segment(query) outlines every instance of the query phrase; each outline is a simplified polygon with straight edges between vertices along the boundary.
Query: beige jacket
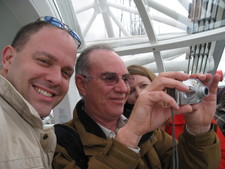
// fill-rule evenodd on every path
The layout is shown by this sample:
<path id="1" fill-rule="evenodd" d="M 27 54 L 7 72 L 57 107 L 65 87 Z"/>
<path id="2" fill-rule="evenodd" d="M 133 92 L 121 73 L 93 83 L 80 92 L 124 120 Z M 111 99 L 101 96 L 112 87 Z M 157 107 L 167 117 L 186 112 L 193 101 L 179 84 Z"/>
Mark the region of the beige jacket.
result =
<path id="1" fill-rule="evenodd" d="M 53 127 L 44 127 L 41 119 L 36 111 L 15 89 L 7 80 L 0 76 L 0 144 L 1 148 L 0 155 L 0 169 L 48 169 L 52 168 L 51 163 L 53 156 L 56 144 L 56 139 Z"/>

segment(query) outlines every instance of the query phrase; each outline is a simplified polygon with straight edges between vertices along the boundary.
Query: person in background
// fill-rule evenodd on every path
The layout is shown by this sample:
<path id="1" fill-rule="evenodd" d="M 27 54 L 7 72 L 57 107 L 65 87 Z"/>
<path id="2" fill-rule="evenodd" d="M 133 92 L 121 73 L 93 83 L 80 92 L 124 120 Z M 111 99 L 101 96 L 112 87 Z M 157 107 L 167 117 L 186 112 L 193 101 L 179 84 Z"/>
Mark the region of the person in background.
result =
<path id="1" fill-rule="evenodd" d="M 218 125 L 216 133 L 220 141 L 221 147 L 221 158 L 220 165 L 218 169 L 225 169 L 225 138 L 223 132 L 223 131 L 221 128 L 221 124 L 225 124 L 223 121 L 222 123 L 223 119 L 220 117 L 225 117 L 225 115 L 224 110 L 223 113 L 224 116 L 221 116 L 221 109 L 222 111 L 224 107 L 225 108 L 225 101 L 223 103 L 222 101 L 220 105 L 224 104 L 222 105 L 224 106 L 222 109 L 222 106 L 217 105 L 216 109 L 215 118 L 212 119 L 212 123 L 217 124 L 215 125 L 219 124 Z M 186 122 L 183 114 L 178 115 L 174 116 L 175 132 L 175 137 L 178 138 L 179 136 L 184 130 Z M 163 129 L 169 134 L 172 135 L 172 120 L 169 120 L 168 122 L 163 125 Z M 217 95 L 217 100 L 218 98 L 218 93 Z M 223 99 L 225 100 L 225 98 Z M 222 96 L 221 97 L 222 99 Z"/>
<path id="2" fill-rule="evenodd" d="M 221 87 L 223 88 L 218 89 L 217 98 L 217 105 L 220 103 L 222 96 L 225 91 L 225 87 Z"/>
<path id="3" fill-rule="evenodd" d="M 11 45 L 7 45 L 2 51 L 2 60 L 0 82 L 0 143 L 1 147 L 0 158 L 0 169 L 29 169 L 33 168 L 44 169 L 50 169 L 56 144 L 56 139 L 53 127 L 45 127 L 42 122 L 43 118 L 49 115 L 51 110 L 63 99 L 68 90 L 70 78 L 74 72 L 75 63 L 77 52 L 77 48 L 80 44 L 80 40 L 77 34 L 71 30 L 63 23 L 59 20 L 50 16 L 46 16 L 40 18 L 36 21 L 23 26 L 16 35 Z"/>
<path id="4" fill-rule="evenodd" d="M 150 70 L 140 65 L 131 65 L 127 67 L 128 71 L 134 78 L 135 79 L 133 83 L 131 84 L 130 89 L 130 93 L 129 93 L 127 101 L 124 108 L 124 114 L 128 119 L 136 101 L 138 97 L 141 92 L 145 92 L 151 84 L 152 82 L 155 78 L 156 77 L 154 73 Z M 217 128 L 217 132 L 216 132 L 220 140 L 221 146 L 221 160 L 219 169 L 225 169 L 225 138 L 222 133 L 220 129 L 221 128 Z M 181 114 L 174 117 L 175 123 L 176 139 L 183 132 L 185 124 L 186 123 L 182 113 Z M 159 128 L 167 130 L 165 131 L 171 135 L 172 135 L 172 123 L 171 121 L 167 121 Z M 216 122 L 213 118 L 213 121 L 216 125 Z M 219 112 L 218 110 L 216 113 Z"/>
<path id="5" fill-rule="evenodd" d="M 88 158 L 86 168 L 92 169 L 96 168 L 101 169 L 129 169 L 133 168 L 140 169 L 151 168 L 172 169 L 174 164 L 173 159 L 172 137 L 158 128 L 166 121 L 171 118 L 171 108 L 174 109 L 174 114 L 185 113 L 186 121 L 186 128 L 179 138 L 178 150 L 179 152 L 179 167 L 183 169 L 198 168 L 210 169 L 214 168 L 218 168 L 220 159 L 220 143 L 214 131 L 216 127 L 211 123 L 216 105 L 216 91 L 220 76 L 208 74 L 200 74 L 190 75 L 179 72 L 165 72 L 158 75 L 147 90 L 139 96 L 128 120 L 122 115 L 125 103 L 130 92 L 130 85 L 134 79 L 129 73 L 122 59 L 108 46 L 99 44 L 86 48 L 80 55 L 76 63 L 76 72 L 75 79 L 78 90 L 82 98 L 77 104 L 74 110 L 73 119 L 65 124 L 78 134 L 80 139 L 85 156 Z M 165 87 L 175 88 L 185 92 L 190 89 L 181 82 L 189 78 L 197 78 L 207 85 L 211 79 L 212 83 L 209 88 L 210 92 L 209 96 L 200 103 L 193 105 L 187 105 L 179 106 L 171 96 L 164 92 Z M 71 168 L 80 168 L 78 164 L 80 161 L 75 160 L 66 149 L 63 145 L 57 144 L 52 166 L 56 169 Z M 77 144 L 71 143 L 67 138 L 68 144 Z"/>
<path id="6" fill-rule="evenodd" d="M 220 89 L 217 95 L 217 105 L 216 109 L 215 118 L 225 138 L 225 87 L 221 88 L 223 89 Z M 225 166 L 225 163 L 224 164 Z"/>
<path id="7" fill-rule="evenodd" d="M 134 80 L 130 87 L 130 93 L 129 93 L 127 101 L 124 106 L 124 113 L 123 113 L 126 118 L 129 118 L 130 114 L 137 99 L 140 93 L 147 89 L 151 84 L 154 79 L 155 79 L 156 75 L 150 70 L 140 65 L 131 65 L 127 67 L 128 71 L 134 78 Z"/>

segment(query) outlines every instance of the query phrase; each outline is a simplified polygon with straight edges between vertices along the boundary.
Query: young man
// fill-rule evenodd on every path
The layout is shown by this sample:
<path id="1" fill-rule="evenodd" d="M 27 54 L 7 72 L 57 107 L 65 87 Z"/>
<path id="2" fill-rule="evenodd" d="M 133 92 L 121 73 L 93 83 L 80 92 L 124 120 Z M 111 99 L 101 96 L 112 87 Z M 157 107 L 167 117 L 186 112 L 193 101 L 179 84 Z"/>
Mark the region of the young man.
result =
<path id="1" fill-rule="evenodd" d="M 218 168 L 220 157 L 220 146 L 219 141 L 214 131 L 214 127 L 211 123 L 215 110 L 216 102 L 216 93 L 219 76 L 215 75 L 210 86 L 210 95 L 200 103 L 193 105 L 189 105 L 179 106 L 172 97 L 163 91 L 166 87 L 175 88 L 181 91 L 188 91 L 188 87 L 181 82 L 191 77 L 186 74 L 178 72 L 167 72 L 159 74 L 147 91 L 139 96 L 136 102 L 130 117 L 128 120 L 122 116 L 124 105 L 130 90 L 129 86 L 133 79 L 120 57 L 109 47 L 102 45 L 96 45 L 88 48 L 82 52 L 77 61 L 76 66 L 76 84 L 79 91 L 83 98 L 78 102 L 74 111 L 74 118 L 66 124 L 75 130 L 78 134 L 82 144 L 85 155 L 88 159 L 86 163 L 86 168 L 111 169 L 131 169 L 162 168 L 164 169 L 173 168 L 173 146 L 171 137 L 163 131 L 157 128 L 171 117 L 171 108 L 174 109 L 175 114 L 181 113 L 185 113 L 187 123 L 186 129 L 179 139 L 178 149 L 179 153 L 179 168 L 185 169 L 196 168 Z M 70 169 L 80 167 L 80 161 L 73 160 L 71 153 L 58 143 L 53 161 L 53 165 L 55 169 L 70 168 Z M 199 75 L 192 75 L 193 78 L 199 78 L 206 86 L 212 77 L 211 75 L 197 74 Z"/>
<path id="2" fill-rule="evenodd" d="M 79 37 L 63 23 L 57 19 L 49 16 L 40 18 L 34 22 L 26 25 L 20 29 L 13 41 L 12 44 L 5 47 L 2 52 L 2 61 L 0 81 L 0 143 L 1 147 L 0 158 L 0 168 L 5 169 L 19 169 L 32 168 L 47 169 L 52 168 L 51 164 L 56 144 L 56 140 L 53 127 L 47 128 L 43 126 L 42 119 L 50 114 L 50 112 L 64 97 L 68 90 L 70 79 L 74 71 L 75 61 L 76 60 L 77 48 L 80 43 Z"/>

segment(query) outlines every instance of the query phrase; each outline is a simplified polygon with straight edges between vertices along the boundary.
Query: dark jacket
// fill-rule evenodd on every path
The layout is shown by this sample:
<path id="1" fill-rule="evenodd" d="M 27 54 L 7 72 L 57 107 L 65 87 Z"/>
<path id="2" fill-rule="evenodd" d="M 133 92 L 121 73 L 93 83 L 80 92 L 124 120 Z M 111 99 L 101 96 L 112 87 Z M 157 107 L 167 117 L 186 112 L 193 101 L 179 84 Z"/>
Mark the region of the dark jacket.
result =
<path id="1" fill-rule="evenodd" d="M 171 136 L 159 129 L 155 130 L 150 136 L 147 136 L 140 141 L 144 142 L 139 144 L 140 149 L 140 154 L 134 152 L 114 139 L 107 138 L 99 126 L 82 110 L 83 104 L 81 100 L 77 105 L 74 111 L 74 119 L 65 124 L 76 130 L 80 136 L 85 153 L 89 158 L 88 165 L 88 169 L 168 169 L 172 168 L 172 153 L 173 153 Z M 218 168 L 220 159 L 220 146 L 219 141 L 214 132 L 214 126 L 209 133 L 198 136 L 192 136 L 186 131 L 180 135 L 178 148 L 179 154 L 179 164 L 181 169 L 214 169 Z M 64 168 L 69 169 L 73 169 L 78 168 L 75 161 L 71 158 L 67 151 L 61 146 L 57 144 L 55 155 L 53 161 L 53 167 L 56 169 L 60 169 Z"/>
<path id="2" fill-rule="evenodd" d="M 217 96 L 218 103 L 217 106 L 215 114 L 215 118 L 218 124 L 218 125 L 223 133 L 224 137 L 225 135 L 225 86 L 224 88 L 220 90 Z"/>
<path id="3" fill-rule="evenodd" d="M 123 115 L 127 118 L 129 118 L 131 113 L 134 106 L 133 104 L 130 104 L 126 102 L 124 106 L 124 110 Z"/>

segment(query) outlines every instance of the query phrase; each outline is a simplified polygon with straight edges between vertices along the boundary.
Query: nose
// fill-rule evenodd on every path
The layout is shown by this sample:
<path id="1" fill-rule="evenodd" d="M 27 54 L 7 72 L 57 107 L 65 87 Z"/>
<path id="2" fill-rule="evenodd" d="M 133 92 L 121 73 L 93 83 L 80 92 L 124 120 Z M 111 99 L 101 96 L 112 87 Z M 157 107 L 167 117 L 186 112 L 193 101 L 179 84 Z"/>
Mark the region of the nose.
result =
<path id="1" fill-rule="evenodd" d="M 118 82 L 115 87 L 115 90 L 119 92 L 126 92 L 124 93 L 128 92 L 129 88 L 128 84 L 126 84 L 122 78 L 119 78 Z"/>
<path id="2" fill-rule="evenodd" d="M 48 70 L 46 77 L 46 80 L 52 84 L 52 85 L 56 85 L 60 84 L 61 80 L 62 80 L 62 76 L 61 69 L 56 67 L 52 67 L 52 68 Z"/>

